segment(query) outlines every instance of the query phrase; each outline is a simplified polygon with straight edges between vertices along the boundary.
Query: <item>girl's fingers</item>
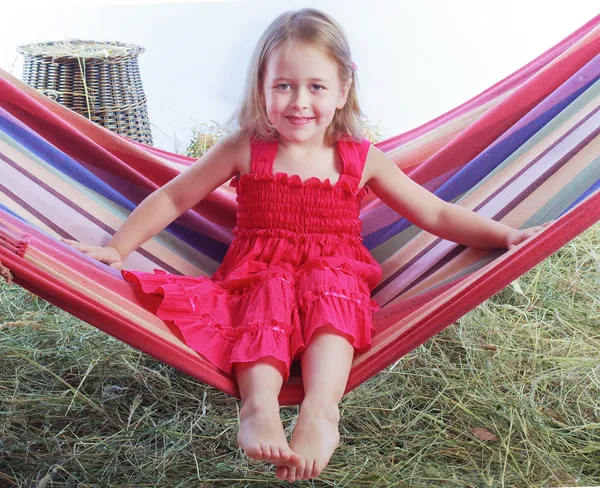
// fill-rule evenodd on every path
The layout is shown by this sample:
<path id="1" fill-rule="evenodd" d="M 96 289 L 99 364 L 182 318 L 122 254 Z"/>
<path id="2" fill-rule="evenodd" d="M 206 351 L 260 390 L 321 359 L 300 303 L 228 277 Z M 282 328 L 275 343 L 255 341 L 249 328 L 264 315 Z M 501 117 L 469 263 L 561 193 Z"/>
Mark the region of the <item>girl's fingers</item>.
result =
<path id="1" fill-rule="evenodd" d="M 79 241 L 67 239 L 61 239 L 62 242 L 79 250 L 81 250 L 81 244 Z"/>
<path id="2" fill-rule="evenodd" d="M 88 251 L 84 251 L 86 255 L 95 259 L 102 261 L 102 253 L 98 251 L 100 250 L 95 249 L 95 250 Z"/>
<path id="3" fill-rule="evenodd" d="M 556 220 L 551 220 L 540 225 L 522 230 L 520 237 L 517 242 L 511 243 L 508 248 L 510 250 L 518 245 L 522 242 L 539 233 L 546 229 L 548 226 L 556 222 Z"/>
<path id="4" fill-rule="evenodd" d="M 78 241 L 72 240 L 62 239 L 62 241 L 78 250 L 79 250 L 87 254 L 87 253 L 95 251 L 96 251 L 101 248 L 98 246 L 89 245 Z"/>
<path id="5" fill-rule="evenodd" d="M 90 252 L 86 252 L 85 254 L 90 257 L 97 260 L 109 265 L 115 264 L 114 258 L 110 258 L 106 256 L 106 254 L 100 249 L 98 250 L 95 250 Z"/>
<path id="6" fill-rule="evenodd" d="M 70 245 L 76 249 L 83 252 L 87 254 L 88 253 L 96 251 L 100 248 L 99 247 L 90 245 L 75 241 L 71 241 L 66 243 Z"/>
<path id="7" fill-rule="evenodd" d="M 81 250 L 86 253 L 97 252 L 101 251 L 103 247 L 99 246 L 84 244 L 82 244 L 81 246 Z"/>
<path id="8" fill-rule="evenodd" d="M 91 245 L 85 244 L 75 240 L 67 239 L 61 239 L 62 242 L 69 245 L 82 252 L 91 258 L 101 262 L 113 268 L 120 270 L 121 268 L 121 262 L 115 260 L 114 256 L 110 256 L 111 253 L 107 251 L 107 248 L 100 246 Z"/>

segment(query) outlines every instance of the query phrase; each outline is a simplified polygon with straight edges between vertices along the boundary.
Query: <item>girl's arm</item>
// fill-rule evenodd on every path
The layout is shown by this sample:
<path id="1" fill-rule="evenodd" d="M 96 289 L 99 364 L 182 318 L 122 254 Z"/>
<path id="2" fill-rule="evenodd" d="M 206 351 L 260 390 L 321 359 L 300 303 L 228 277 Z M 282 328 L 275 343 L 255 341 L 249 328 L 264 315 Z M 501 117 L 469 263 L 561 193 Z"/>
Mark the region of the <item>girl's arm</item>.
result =
<path id="1" fill-rule="evenodd" d="M 204 155 L 183 172 L 163 186 L 152 193 L 137 206 L 105 246 L 92 246 L 74 241 L 64 241 L 91 256 L 109 264 L 117 263 L 120 268 L 119 258 L 111 254 L 116 250 L 122 261 L 133 251 L 166 227 L 179 216 L 196 204 L 238 172 L 244 157 L 249 158 L 249 148 L 247 144 L 234 142 L 233 136 L 229 136 L 220 141 Z"/>
<path id="2" fill-rule="evenodd" d="M 482 249 L 501 248 L 511 248 L 542 229 L 545 225 L 529 229 L 519 230 L 475 213 L 458 205 L 445 202 L 409 178 L 380 150 L 371 145 L 365 166 L 367 184 L 381 200 L 397 212 L 419 227 L 438 236 L 464 245 Z"/>

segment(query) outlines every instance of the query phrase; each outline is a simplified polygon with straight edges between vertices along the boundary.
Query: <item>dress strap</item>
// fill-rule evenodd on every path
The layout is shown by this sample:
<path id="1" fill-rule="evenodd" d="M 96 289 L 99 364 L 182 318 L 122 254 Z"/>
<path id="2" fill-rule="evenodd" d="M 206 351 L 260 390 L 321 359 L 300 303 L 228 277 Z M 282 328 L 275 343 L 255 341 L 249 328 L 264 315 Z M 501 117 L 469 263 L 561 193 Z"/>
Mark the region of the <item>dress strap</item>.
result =
<path id="1" fill-rule="evenodd" d="M 277 151 L 277 141 L 269 141 L 253 140 L 251 143 L 251 172 L 259 176 L 266 174 L 272 175 L 272 170 L 273 164 Z"/>
<path id="2" fill-rule="evenodd" d="M 338 142 L 339 152 L 343 160 L 343 173 L 339 180 L 344 180 L 348 182 L 353 190 L 357 190 L 360 183 L 369 148 L 371 144 L 367 138 L 359 142 L 352 140 L 341 140 Z"/>

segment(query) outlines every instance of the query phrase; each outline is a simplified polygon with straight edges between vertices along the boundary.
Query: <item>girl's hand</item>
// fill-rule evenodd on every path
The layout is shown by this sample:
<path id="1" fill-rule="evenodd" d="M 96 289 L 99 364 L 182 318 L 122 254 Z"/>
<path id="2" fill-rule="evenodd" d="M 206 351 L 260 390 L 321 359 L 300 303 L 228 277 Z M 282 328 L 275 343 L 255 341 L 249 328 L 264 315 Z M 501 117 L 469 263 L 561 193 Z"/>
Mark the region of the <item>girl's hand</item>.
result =
<path id="1" fill-rule="evenodd" d="M 60 239 L 65 243 L 75 248 L 89 256 L 114 268 L 120 270 L 122 265 L 122 259 L 118 250 L 112 246 L 98 246 L 88 245 L 74 240 L 64 239 Z"/>
<path id="2" fill-rule="evenodd" d="M 515 247 L 532 236 L 539 233 L 544 230 L 546 227 L 555 222 L 554 220 L 545 223 L 539 226 L 523 229 L 514 229 L 509 232 L 506 238 L 506 246 L 509 250 Z"/>

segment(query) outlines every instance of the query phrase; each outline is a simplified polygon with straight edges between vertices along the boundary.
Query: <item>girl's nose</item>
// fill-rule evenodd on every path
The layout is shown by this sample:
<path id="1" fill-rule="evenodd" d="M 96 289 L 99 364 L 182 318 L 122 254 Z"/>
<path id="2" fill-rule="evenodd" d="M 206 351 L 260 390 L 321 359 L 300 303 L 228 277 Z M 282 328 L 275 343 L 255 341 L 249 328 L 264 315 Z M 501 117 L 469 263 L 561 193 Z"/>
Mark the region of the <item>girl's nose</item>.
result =
<path id="1" fill-rule="evenodd" d="M 305 90 L 297 90 L 294 97 L 292 98 L 291 105 L 294 109 L 296 109 L 300 110 L 308 108 L 308 101 L 307 94 L 303 91 Z"/>

